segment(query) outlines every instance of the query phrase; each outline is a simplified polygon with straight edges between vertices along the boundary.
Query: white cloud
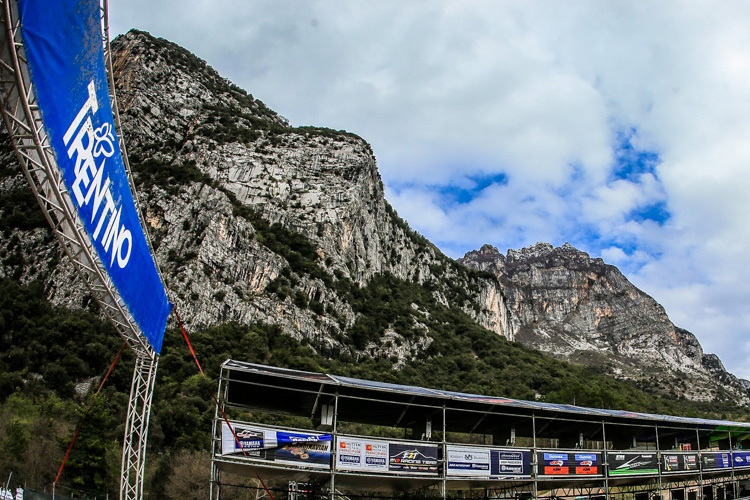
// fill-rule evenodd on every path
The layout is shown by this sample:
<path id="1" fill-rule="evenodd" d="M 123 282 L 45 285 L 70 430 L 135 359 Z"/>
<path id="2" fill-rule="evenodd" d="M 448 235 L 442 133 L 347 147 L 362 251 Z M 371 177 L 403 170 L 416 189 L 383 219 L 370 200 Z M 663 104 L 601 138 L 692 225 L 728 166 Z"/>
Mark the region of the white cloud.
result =
<path id="1" fill-rule="evenodd" d="M 708 351 L 716 351 L 731 371 L 744 375 L 750 335 L 750 272 L 749 197 L 750 135 L 750 4 L 743 2 L 608 2 L 577 0 L 571 2 L 439 1 L 290 0 L 154 2 L 134 0 L 111 2 L 111 21 L 114 32 L 136 27 L 170 39 L 197 53 L 223 74 L 295 123 L 350 129 L 372 142 L 391 202 L 405 219 L 454 257 L 487 242 L 506 249 L 548 240 L 556 245 L 568 241 L 621 267 L 634 282 L 661 302 L 677 324 L 694 332 Z M 630 130 L 632 147 L 658 153 L 660 163 L 652 170 L 618 180 L 612 176 L 617 133 Z M 476 190 L 477 179 L 505 174 L 504 182 L 485 187 L 470 200 L 459 204 L 452 189 Z M 662 223 L 630 217 L 631 212 L 662 202 L 671 217 Z"/>

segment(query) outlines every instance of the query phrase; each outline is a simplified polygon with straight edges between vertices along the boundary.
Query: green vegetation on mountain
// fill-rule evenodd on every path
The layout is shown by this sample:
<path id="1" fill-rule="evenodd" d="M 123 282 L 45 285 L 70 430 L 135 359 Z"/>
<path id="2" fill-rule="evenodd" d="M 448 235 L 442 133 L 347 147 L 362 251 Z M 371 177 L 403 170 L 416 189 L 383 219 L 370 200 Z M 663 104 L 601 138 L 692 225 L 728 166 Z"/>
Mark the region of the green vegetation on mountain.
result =
<path id="1" fill-rule="evenodd" d="M 375 356 L 354 358 L 348 352 L 318 353 L 313 345 L 297 341 L 272 325 L 223 324 L 192 334 L 192 340 L 210 381 L 201 378 L 177 329 L 168 329 L 160 362 L 150 429 L 149 469 L 168 471 L 177 455 L 208 450 L 214 409 L 211 399 L 221 362 L 229 358 L 285 367 L 468 392 L 531 399 L 540 394 L 548 401 L 688 415 L 708 415 L 708 408 L 701 408 L 690 402 L 658 399 L 628 384 L 546 356 L 483 330 L 457 309 L 437 303 L 428 288 L 381 275 L 362 288 L 352 287 L 352 303 L 361 316 L 349 333 L 351 344 L 374 340 L 388 327 L 408 339 L 418 334 L 413 323 L 418 318 L 433 342 L 424 354 L 397 371 L 390 360 Z M 122 344 L 110 326 L 90 311 L 74 311 L 50 306 L 38 282 L 23 286 L 10 279 L 0 280 L 0 471 L 12 471 L 31 486 L 50 484 L 91 393 Z M 114 494 L 119 476 L 119 449 L 123 431 L 132 357 L 126 353 L 94 405 L 61 483 L 83 489 Z M 148 488 L 152 495 L 165 494 L 167 474 L 152 474 Z M 83 395 L 75 390 L 80 383 L 89 391 Z"/>

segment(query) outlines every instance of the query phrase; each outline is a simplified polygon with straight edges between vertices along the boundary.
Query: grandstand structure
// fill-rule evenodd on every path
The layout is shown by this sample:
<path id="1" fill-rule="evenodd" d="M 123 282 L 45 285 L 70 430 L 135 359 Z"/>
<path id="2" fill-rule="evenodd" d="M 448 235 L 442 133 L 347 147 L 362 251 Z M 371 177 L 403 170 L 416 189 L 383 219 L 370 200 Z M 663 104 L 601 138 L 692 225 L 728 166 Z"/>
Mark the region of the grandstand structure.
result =
<path id="1" fill-rule="evenodd" d="M 424 498 L 470 497 L 519 499 L 538 498 L 665 500 L 722 500 L 744 496 L 744 483 L 750 480 L 750 451 L 744 451 L 750 438 L 750 423 L 640 413 L 461 393 L 300 371 L 228 360 L 222 366 L 218 390 L 221 408 L 235 420 L 217 411 L 213 432 L 212 459 L 212 499 L 221 499 L 222 488 L 236 481 L 237 476 L 262 479 L 264 484 L 293 485 L 288 496 L 301 498 L 300 489 L 317 498 L 397 497 Z M 268 425 L 280 421 L 292 426 Z"/>

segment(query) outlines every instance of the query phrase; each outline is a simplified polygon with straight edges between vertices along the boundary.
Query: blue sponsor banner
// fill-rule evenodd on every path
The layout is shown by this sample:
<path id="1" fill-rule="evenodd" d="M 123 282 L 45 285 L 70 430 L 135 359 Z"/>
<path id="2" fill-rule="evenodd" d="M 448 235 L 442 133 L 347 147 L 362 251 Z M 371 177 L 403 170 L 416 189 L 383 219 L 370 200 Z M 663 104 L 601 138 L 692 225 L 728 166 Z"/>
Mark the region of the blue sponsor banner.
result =
<path id="1" fill-rule="evenodd" d="M 531 455 L 529 451 L 523 450 L 491 450 L 491 474 L 494 476 L 504 476 L 527 477 L 531 477 Z"/>
<path id="2" fill-rule="evenodd" d="M 278 446 L 291 445 L 302 443 L 330 442 L 332 439 L 332 434 L 316 434 L 296 433 L 280 431 L 276 431 L 276 439 Z"/>
<path id="3" fill-rule="evenodd" d="M 750 467 L 750 452 L 746 451 L 733 451 L 732 454 L 733 468 L 745 468 Z"/>
<path id="4" fill-rule="evenodd" d="M 108 90 L 101 31 L 99 0 L 56 0 L 52 2 L 19 0 L 18 5 L 24 46 L 39 108 L 67 189 L 94 248 L 136 323 L 154 350 L 160 352 L 167 320 L 171 307 L 140 224 L 118 143 Z"/>
<path id="5" fill-rule="evenodd" d="M 602 474 L 601 466 L 602 462 L 600 453 L 592 452 L 576 452 L 560 451 L 558 452 L 541 452 L 537 454 L 538 468 L 538 474 L 546 476 L 594 476 Z"/>
<path id="6" fill-rule="evenodd" d="M 701 469 L 705 471 L 710 470 L 716 470 L 732 468 L 731 453 L 727 451 L 725 452 L 701 452 Z"/>
<path id="7" fill-rule="evenodd" d="M 247 426 L 243 424 L 234 424 L 234 435 L 225 421 L 222 425 L 222 454 L 251 459 L 258 459 L 268 461 L 320 468 L 330 468 L 332 434 L 322 434 L 290 432 Z"/>

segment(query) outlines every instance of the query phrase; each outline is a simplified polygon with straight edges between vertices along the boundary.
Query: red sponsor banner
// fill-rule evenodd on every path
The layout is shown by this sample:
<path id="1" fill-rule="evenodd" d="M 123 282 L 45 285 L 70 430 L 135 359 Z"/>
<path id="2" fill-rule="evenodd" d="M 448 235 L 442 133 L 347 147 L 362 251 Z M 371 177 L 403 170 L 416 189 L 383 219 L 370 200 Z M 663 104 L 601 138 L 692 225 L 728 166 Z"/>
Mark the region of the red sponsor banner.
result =
<path id="1" fill-rule="evenodd" d="M 599 474 L 598 467 L 592 466 L 580 466 L 575 468 L 575 474 L 578 475 L 595 475 Z"/>
<path id="2" fill-rule="evenodd" d="M 569 475 L 570 468 L 566 466 L 544 466 L 544 475 Z"/>

